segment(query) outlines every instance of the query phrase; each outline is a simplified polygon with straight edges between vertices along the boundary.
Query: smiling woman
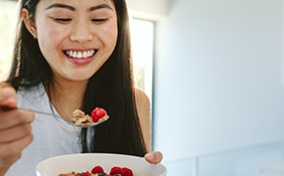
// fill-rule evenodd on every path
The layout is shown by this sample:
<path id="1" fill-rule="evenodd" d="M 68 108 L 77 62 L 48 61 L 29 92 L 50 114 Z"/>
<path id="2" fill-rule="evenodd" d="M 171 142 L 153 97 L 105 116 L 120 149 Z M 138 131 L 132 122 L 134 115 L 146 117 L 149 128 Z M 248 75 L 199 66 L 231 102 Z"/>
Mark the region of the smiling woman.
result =
<path id="1" fill-rule="evenodd" d="M 135 86 L 134 82 L 128 12 L 126 0 L 20 0 L 19 5 L 19 17 L 16 30 L 16 42 L 13 50 L 11 71 L 7 80 L 8 86 L 0 86 L 0 106 L 10 107 L 5 109 L 0 109 L 0 136 L 6 136 L 0 139 L 0 176 L 7 172 L 7 176 L 20 175 L 24 172 L 27 175 L 35 175 L 35 166 L 40 161 L 54 156 L 73 153 L 115 153 L 133 155 L 141 157 L 145 156 L 145 160 L 150 163 L 162 162 L 162 154 L 158 152 L 151 152 L 151 122 L 149 97 Z M 98 126 L 85 128 L 77 128 L 62 120 L 69 119 L 74 109 L 81 109 L 88 114 L 96 107 L 101 107 L 105 109 L 111 118 Z M 38 111 L 54 114 L 54 116 L 47 117 Z M 61 116 L 59 121 L 55 116 Z M 35 111 L 26 109 L 37 109 Z"/>
<path id="2" fill-rule="evenodd" d="M 131 39 L 133 51 L 132 52 L 133 59 L 134 73 L 135 85 L 146 92 L 150 99 L 152 94 L 152 84 L 153 62 L 153 41 L 154 25 L 152 21 L 148 21 L 139 19 L 131 19 L 130 21 Z M 10 68 L 12 55 L 12 48 L 15 31 L 14 29 L 17 17 L 17 13 L 13 13 L 17 7 L 17 1 L 4 0 L 2 1 L 0 0 L 0 40 L 0 81 L 7 79 L 7 74 Z M 78 53 L 68 51 L 69 54 L 74 57 L 77 55 L 78 58 Z"/>

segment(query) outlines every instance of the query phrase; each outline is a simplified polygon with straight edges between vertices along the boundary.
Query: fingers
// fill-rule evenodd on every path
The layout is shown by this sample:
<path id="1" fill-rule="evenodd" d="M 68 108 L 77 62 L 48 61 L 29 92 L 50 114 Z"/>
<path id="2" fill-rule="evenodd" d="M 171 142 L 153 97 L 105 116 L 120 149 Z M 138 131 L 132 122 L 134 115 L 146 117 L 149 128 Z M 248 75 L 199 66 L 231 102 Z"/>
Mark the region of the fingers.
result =
<path id="1" fill-rule="evenodd" d="M 34 119 L 34 114 L 33 112 L 17 108 L 17 95 L 16 91 L 10 84 L 1 82 L 0 85 L 0 175 L 15 162 L 21 157 L 22 150 L 28 146 L 32 142 L 33 138 L 31 127 L 31 123 Z"/>
<path id="2" fill-rule="evenodd" d="M 5 86 L 5 88 L 1 83 L 0 85 L 0 106 L 4 106 L 12 108 L 16 107 L 17 103 L 17 97 L 15 89 L 9 86 Z"/>
<path id="3" fill-rule="evenodd" d="M 147 161 L 152 164 L 155 164 L 161 162 L 163 158 L 163 154 L 162 153 L 158 151 L 154 151 L 154 152 L 147 153 L 144 157 L 146 160 Z"/>
<path id="4" fill-rule="evenodd" d="M 0 172 L 2 168 L 7 168 L 10 166 L 20 158 L 23 149 L 27 147 L 31 142 L 33 138 L 31 127 L 31 122 L 33 121 L 34 117 L 34 113 L 33 113 L 29 111 L 16 108 L 10 110 L 4 111 L 0 111 Z"/>
<path id="5" fill-rule="evenodd" d="M 9 128 L 20 125 L 21 124 L 30 124 L 34 119 L 34 113 L 30 111 L 19 109 L 15 109 L 11 110 L 5 111 L 0 111 L 0 131 Z"/>
<path id="6" fill-rule="evenodd" d="M 30 133 L 31 133 L 31 126 L 27 124 L 21 124 L 21 125 L 10 127 L 12 128 L 7 128 L 3 130 L 0 130 L 0 143 L 7 143 L 12 142 L 16 140 L 18 140 L 24 137 Z"/>
<path id="7" fill-rule="evenodd" d="M 21 157 L 21 151 L 25 148 L 31 143 L 33 139 L 33 135 L 30 133 L 21 138 L 7 143 L 0 143 L 0 168 L 3 168 L 8 167 Z"/>

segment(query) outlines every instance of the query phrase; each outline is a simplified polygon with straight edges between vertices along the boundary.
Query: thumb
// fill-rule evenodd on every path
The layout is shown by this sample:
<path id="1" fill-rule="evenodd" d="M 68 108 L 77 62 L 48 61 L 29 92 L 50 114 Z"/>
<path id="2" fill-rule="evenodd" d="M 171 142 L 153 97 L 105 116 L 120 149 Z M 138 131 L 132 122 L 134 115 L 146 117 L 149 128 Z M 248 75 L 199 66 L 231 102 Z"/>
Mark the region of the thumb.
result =
<path id="1" fill-rule="evenodd" d="M 4 87 L 6 88 L 0 88 L 0 106 L 4 106 L 12 108 L 17 106 L 17 97 L 16 92 L 13 88 L 9 87 Z"/>
<path id="2" fill-rule="evenodd" d="M 154 164 L 158 163 L 162 161 L 163 157 L 162 153 L 158 151 L 154 151 L 154 152 L 147 153 L 144 157 L 146 160 L 147 161 L 150 163 Z"/>

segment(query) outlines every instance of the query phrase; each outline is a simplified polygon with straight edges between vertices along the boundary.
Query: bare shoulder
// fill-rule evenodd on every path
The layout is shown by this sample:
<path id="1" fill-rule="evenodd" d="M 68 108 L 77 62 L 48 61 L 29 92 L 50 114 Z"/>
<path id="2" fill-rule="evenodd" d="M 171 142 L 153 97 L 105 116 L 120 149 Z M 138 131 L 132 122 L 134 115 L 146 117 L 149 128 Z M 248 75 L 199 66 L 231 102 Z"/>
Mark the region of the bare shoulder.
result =
<path id="1" fill-rule="evenodd" d="M 136 104 L 139 118 L 141 126 L 144 139 L 146 145 L 147 151 L 150 151 L 151 141 L 151 126 L 150 107 L 150 100 L 149 98 L 144 91 L 141 90 L 136 88 L 135 91 Z"/>
<path id="2" fill-rule="evenodd" d="M 135 94 L 136 102 L 138 110 L 142 108 L 143 109 L 149 107 L 150 109 L 150 102 L 149 98 L 144 91 L 140 90 L 142 89 L 135 88 Z"/>

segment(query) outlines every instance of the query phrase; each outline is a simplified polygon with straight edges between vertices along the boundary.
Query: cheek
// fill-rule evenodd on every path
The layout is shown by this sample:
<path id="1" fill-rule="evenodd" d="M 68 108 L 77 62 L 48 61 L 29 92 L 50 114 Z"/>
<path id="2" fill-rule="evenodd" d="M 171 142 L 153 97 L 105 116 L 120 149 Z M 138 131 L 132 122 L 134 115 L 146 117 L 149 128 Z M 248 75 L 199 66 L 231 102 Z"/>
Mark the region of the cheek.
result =
<path id="1" fill-rule="evenodd" d="M 98 35 L 98 36 L 104 43 L 104 44 L 109 46 L 114 44 L 115 45 L 117 40 L 118 34 L 118 32 L 116 18 L 112 18 L 114 19 L 110 19 L 110 21 L 103 25 L 93 28 L 94 34 Z"/>
<path id="2" fill-rule="evenodd" d="M 47 27 L 45 29 L 43 25 L 39 30 L 38 33 L 38 39 L 42 41 L 43 42 L 49 43 L 48 42 L 52 41 L 52 43 L 53 43 L 59 40 L 61 35 L 62 35 L 63 31 L 59 29 Z"/>
<path id="3" fill-rule="evenodd" d="M 104 30 L 107 31 L 102 35 L 105 36 L 105 43 L 107 43 L 110 47 L 114 48 L 116 44 L 117 40 L 118 34 L 117 26 L 113 25 L 106 28 L 108 29 Z"/>
<path id="4" fill-rule="evenodd" d="M 37 26 L 39 26 L 37 29 L 37 39 L 42 52 L 46 58 L 46 54 L 47 54 L 53 53 L 53 49 L 54 50 L 59 46 L 61 38 L 62 38 L 62 34 L 64 34 L 64 31 L 63 33 L 62 29 L 57 28 L 46 23 L 41 23 Z"/>

